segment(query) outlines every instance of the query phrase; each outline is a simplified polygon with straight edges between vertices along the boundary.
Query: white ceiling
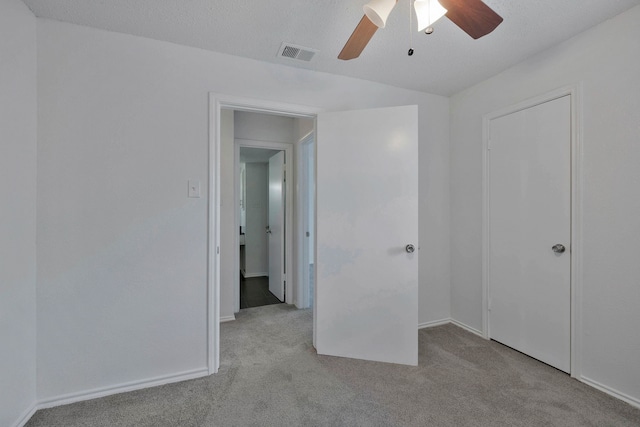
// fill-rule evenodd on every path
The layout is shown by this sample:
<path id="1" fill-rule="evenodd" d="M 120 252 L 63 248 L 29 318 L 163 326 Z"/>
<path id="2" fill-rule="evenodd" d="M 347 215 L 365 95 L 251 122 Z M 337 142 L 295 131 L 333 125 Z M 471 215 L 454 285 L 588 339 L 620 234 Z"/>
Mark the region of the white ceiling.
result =
<path id="1" fill-rule="evenodd" d="M 431 36 L 413 31 L 414 56 L 408 57 L 410 0 L 400 0 L 388 20 L 386 28 L 378 30 L 360 58 L 349 61 L 338 60 L 337 55 L 362 16 L 362 7 L 368 0 L 55 0 L 24 0 L 36 16 L 166 41 L 259 60 L 359 78 L 440 95 L 452 95 L 578 33 L 639 4 L 640 0 L 483 0 L 504 18 L 504 22 L 492 33 L 475 41 L 445 17 L 435 24 L 435 31 Z M 301 65 L 276 56 L 283 41 L 320 50 L 311 63 Z"/>

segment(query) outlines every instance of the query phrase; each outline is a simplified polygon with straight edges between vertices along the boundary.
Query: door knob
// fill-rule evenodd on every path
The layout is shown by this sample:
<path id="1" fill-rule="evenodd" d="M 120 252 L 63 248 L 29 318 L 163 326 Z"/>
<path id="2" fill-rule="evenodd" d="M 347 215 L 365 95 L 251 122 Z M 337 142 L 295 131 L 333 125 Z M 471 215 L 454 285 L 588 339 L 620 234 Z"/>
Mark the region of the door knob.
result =
<path id="1" fill-rule="evenodd" d="M 266 232 L 267 234 L 271 234 L 270 226 L 266 226 Z"/>
<path id="2" fill-rule="evenodd" d="M 415 246 L 412 244 L 407 244 L 405 248 L 406 252 L 409 253 L 413 253 L 415 250 Z"/>
<path id="3" fill-rule="evenodd" d="M 559 254 L 564 253 L 566 249 L 564 245 L 560 244 L 557 244 L 552 247 L 553 252 Z"/>

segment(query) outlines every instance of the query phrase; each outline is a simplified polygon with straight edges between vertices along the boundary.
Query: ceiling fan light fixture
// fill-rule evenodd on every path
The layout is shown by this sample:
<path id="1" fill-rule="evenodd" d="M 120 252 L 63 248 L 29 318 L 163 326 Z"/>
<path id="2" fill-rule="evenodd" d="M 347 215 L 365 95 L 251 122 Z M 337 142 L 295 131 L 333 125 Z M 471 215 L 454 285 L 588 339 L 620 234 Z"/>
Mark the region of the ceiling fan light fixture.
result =
<path id="1" fill-rule="evenodd" d="M 371 0 L 368 4 L 364 5 L 363 8 L 365 14 L 369 20 L 379 28 L 384 28 L 386 24 L 386 21 L 390 13 L 396 4 L 396 0 Z"/>
<path id="2" fill-rule="evenodd" d="M 414 7 L 418 23 L 418 31 L 422 31 L 429 27 L 430 27 L 447 13 L 447 9 L 442 6 L 438 0 L 414 0 Z"/>

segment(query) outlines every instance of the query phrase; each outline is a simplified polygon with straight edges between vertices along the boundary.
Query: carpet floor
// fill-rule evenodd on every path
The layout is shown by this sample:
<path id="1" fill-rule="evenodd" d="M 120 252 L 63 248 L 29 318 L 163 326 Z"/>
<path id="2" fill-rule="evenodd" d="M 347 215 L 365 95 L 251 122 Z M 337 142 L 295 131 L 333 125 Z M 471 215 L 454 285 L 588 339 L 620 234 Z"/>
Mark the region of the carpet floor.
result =
<path id="1" fill-rule="evenodd" d="M 54 426 L 66 427 L 129 426 L 133 427 L 292 426 L 640 426 L 640 410 L 577 381 L 567 375 L 497 343 L 484 340 L 451 324 L 419 331 L 419 366 L 411 367 L 317 355 L 311 344 L 312 328 L 312 312 L 281 304 L 242 310 L 235 321 L 221 324 L 221 366 L 218 374 L 204 378 L 176 383 L 38 411 L 28 423 L 27 427 Z"/>

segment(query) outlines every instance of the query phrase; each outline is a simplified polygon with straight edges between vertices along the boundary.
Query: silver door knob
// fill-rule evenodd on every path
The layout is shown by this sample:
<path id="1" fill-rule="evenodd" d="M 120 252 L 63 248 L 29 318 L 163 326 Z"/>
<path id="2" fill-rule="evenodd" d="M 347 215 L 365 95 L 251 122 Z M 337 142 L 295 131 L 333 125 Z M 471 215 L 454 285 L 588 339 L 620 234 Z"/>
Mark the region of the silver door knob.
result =
<path id="1" fill-rule="evenodd" d="M 557 244 L 552 247 L 553 252 L 559 254 L 564 253 L 566 249 L 564 245 L 560 244 Z"/>
<path id="2" fill-rule="evenodd" d="M 413 253 L 415 250 L 415 246 L 413 244 L 410 244 L 406 245 L 405 249 L 407 253 Z"/>

